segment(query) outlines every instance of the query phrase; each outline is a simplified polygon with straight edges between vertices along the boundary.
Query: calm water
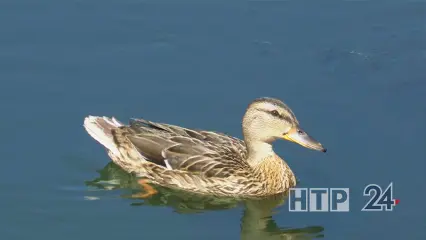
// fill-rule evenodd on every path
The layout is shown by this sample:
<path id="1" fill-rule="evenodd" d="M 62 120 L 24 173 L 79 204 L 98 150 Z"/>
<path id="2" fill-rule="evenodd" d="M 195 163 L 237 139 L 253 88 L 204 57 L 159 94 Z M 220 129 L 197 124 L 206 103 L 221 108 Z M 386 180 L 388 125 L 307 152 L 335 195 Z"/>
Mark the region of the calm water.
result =
<path id="1" fill-rule="evenodd" d="M 317 1 L 176 1 L 99 0 L 87 1 L 23 1 L 2 0 L 0 4 L 0 107 L 2 115 L 0 120 L 1 190 L 0 239 L 119 239 L 131 238 L 150 239 L 276 239 L 286 237 L 305 239 L 322 236 L 326 239 L 426 239 L 425 177 L 426 163 L 426 106 L 426 3 L 422 1 L 329 1 L 321 4 Z M 301 187 L 347 187 L 351 189 L 351 213 L 296 213 L 288 211 L 288 205 L 279 199 L 242 203 L 209 201 L 162 189 L 160 194 L 145 202 L 125 197 L 137 190 L 134 179 L 110 163 L 103 149 L 87 135 L 81 125 L 86 115 L 112 115 L 124 121 L 133 116 L 190 127 L 221 131 L 241 138 L 241 118 L 248 103 L 261 95 L 281 98 L 292 108 L 305 130 L 324 144 L 330 150 L 325 154 L 308 150 L 291 143 L 276 142 L 275 150 L 287 160 L 299 179 Z M 394 185 L 394 197 L 402 200 L 393 212 L 360 212 L 368 198 L 362 195 L 363 188 L 371 182 L 386 186 L 392 181 Z"/>

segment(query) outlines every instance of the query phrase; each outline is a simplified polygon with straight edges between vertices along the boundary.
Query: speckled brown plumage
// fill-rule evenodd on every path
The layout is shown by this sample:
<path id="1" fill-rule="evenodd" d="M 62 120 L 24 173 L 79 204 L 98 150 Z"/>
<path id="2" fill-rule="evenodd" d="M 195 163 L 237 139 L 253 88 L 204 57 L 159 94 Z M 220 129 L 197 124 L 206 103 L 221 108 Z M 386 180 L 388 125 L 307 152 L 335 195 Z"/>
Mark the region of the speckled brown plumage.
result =
<path id="1" fill-rule="evenodd" d="M 108 153 L 112 160 L 123 169 L 155 184 L 197 193 L 219 196 L 246 197 L 255 197 L 273 195 L 284 192 L 296 184 L 295 176 L 287 164 L 277 155 L 272 151 L 271 140 L 280 136 L 298 123 L 294 115 L 288 107 L 278 100 L 258 99 L 250 104 L 243 121 L 243 129 L 246 141 L 217 132 L 190 129 L 173 125 L 153 122 L 142 119 L 132 119 L 129 124 L 125 125 L 113 118 L 87 116 L 84 125 L 89 134 L 108 149 Z M 280 111 L 278 115 L 269 113 L 276 108 Z"/>

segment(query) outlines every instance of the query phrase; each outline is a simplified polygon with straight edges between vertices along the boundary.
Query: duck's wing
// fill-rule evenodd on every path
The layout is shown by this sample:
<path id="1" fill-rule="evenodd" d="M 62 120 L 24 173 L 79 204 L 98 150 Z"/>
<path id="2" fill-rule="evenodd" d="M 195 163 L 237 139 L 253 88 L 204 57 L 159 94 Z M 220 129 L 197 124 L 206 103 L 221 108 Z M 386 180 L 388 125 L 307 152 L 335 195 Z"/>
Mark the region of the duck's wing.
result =
<path id="1" fill-rule="evenodd" d="M 132 119 L 129 126 L 126 126 L 128 132 L 127 137 L 130 141 L 143 157 L 152 162 L 172 170 L 188 171 L 188 172 L 201 174 L 207 177 L 227 177 L 234 174 L 242 173 L 250 168 L 247 162 L 245 161 L 247 153 L 246 147 L 243 141 L 237 138 L 221 133 L 211 131 L 197 130 L 185 128 L 174 125 L 153 122 L 142 119 Z"/>

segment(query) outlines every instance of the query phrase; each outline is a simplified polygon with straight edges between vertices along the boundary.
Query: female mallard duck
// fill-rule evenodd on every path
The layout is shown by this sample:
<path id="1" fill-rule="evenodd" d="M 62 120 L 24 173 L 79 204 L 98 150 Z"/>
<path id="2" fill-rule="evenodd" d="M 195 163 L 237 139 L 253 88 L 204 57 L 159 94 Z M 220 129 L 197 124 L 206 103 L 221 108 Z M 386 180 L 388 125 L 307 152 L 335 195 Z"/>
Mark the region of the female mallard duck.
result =
<path id="1" fill-rule="evenodd" d="M 299 127 L 299 123 L 291 109 L 281 101 L 273 98 L 260 98 L 255 100 L 249 105 L 243 118 L 242 125 L 244 141 L 218 132 L 189 129 L 173 125 L 157 123 L 141 119 L 132 119 L 129 125 L 124 125 L 114 118 L 87 116 L 84 122 L 84 127 L 92 137 L 106 147 L 110 158 L 118 165 L 126 171 L 142 178 L 139 182 L 147 192 L 140 197 L 146 197 L 157 192 L 146 183 L 152 183 L 167 187 L 181 189 L 186 191 L 217 196 L 238 197 L 261 197 L 285 192 L 296 184 L 296 179 L 291 169 L 274 151 L 271 143 L 280 138 L 288 140 L 299 144 L 307 148 L 326 152 L 325 148 L 318 142 L 309 136 Z"/>

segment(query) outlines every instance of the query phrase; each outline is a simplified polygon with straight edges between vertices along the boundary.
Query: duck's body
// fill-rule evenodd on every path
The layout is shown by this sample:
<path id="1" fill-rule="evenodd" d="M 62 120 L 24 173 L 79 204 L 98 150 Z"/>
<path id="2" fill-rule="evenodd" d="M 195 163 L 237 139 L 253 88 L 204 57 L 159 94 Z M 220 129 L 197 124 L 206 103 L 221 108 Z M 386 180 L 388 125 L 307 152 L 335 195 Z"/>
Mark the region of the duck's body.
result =
<path id="1" fill-rule="evenodd" d="M 295 176 L 289 167 L 272 149 L 272 142 L 279 137 L 302 143 L 290 135 L 298 128 L 298 123 L 290 109 L 279 100 L 267 98 L 261 98 L 251 103 L 243 119 L 243 125 L 244 141 L 218 132 L 189 129 L 173 125 L 157 123 L 141 119 L 132 119 L 129 125 L 124 125 L 113 118 L 88 116 L 85 120 L 84 125 L 89 134 L 108 149 L 108 153 L 112 160 L 129 173 L 134 173 L 138 176 L 152 183 L 164 186 L 202 194 L 236 197 L 259 197 L 283 193 L 296 184 Z M 325 151 L 320 144 L 309 138 L 309 147 Z"/>

